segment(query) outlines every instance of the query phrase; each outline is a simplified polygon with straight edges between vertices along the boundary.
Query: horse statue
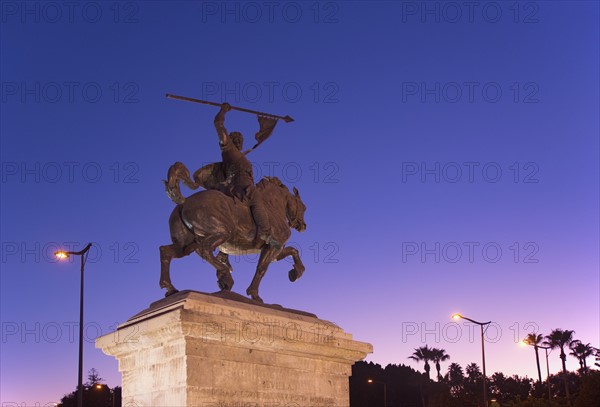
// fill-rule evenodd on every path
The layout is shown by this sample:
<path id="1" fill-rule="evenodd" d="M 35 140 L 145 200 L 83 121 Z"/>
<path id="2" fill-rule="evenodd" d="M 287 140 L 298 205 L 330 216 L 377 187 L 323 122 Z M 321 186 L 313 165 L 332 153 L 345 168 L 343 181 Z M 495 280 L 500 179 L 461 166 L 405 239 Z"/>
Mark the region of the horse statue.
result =
<path id="1" fill-rule="evenodd" d="M 305 207 L 295 186 L 292 193 L 277 177 L 264 177 L 256 186 L 256 192 L 263 195 L 271 226 L 273 236 L 283 246 L 275 247 L 256 239 L 256 228 L 249 206 L 216 189 L 206 189 L 184 199 L 179 190 L 179 180 L 192 187 L 205 186 L 205 183 L 192 181 L 186 168 L 180 163 L 176 163 L 169 171 L 169 182 L 165 181 L 168 196 L 177 204 L 170 215 L 169 224 L 172 244 L 160 246 L 161 273 L 159 286 L 167 290 L 165 296 L 171 295 L 179 291 L 172 284 L 170 276 L 170 263 L 173 258 L 180 258 L 195 252 L 215 268 L 219 289 L 230 291 L 234 283 L 231 273 L 232 268 L 227 255 L 239 255 L 253 253 L 260 253 L 255 275 L 246 292 L 254 301 L 263 302 L 259 294 L 259 285 L 270 264 L 290 256 L 293 258 L 293 267 L 288 273 L 288 278 L 292 282 L 300 278 L 305 269 L 296 248 L 285 245 L 291 235 L 291 228 L 301 232 L 307 228 L 304 219 Z M 219 249 L 219 253 L 215 255 L 215 249 Z"/>

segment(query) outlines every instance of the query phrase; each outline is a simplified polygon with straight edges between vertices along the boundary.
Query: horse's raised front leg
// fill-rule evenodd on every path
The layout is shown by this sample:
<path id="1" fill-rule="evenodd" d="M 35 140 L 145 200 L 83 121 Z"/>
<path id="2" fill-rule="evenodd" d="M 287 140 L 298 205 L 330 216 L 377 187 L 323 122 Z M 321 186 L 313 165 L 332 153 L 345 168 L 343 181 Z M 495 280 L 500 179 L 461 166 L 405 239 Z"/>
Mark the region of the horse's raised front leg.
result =
<path id="1" fill-rule="evenodd" d="M 159 284 L 161 288 L 167 288 L 166 297 L 171 295 L 179 291 L 172 284 L 170 276 L 170 263 L 173 258 L 180 258 L 188 255 L 195 250 L 197 244 L 193 243 L 183 249 L 175 244 L 159 246 L 161 266 L 161 272 Z"/>
<path id="2" fill-rule="evenodd" d="M 269 265 L 273 262 L 281 250 L 270 245 L 266 245 L 262 248 L 255 275 L 250 285 L 246 291 L 249 296 L 254 300 L 262 303 L 263 301 L 259 295 L 259 285 L 267 270 Z"/>
<path id="3" fill-rule="evenodd" d="M 196 250 L 197 254 L 205 260 L 215 268 L 217 272 L 218 286 L 223 290 L 230 290 L 233 285 L 233 279 L 231 276 L 231 266 L 228 261 L 224 262 L 213 254 L 216 248 L 228 240 L 231 237 L 226 233 L 221 233 L 202 238 L 197 238 L 198 245 Z"/>
<path id="4" fill-rule="evenodd" d="M 288 277 L 291 282 L 293 282 L 300 278 L 305 270 L 305 267 L 302 262 L 297 249 L 291 246 L 285 246 L 277 256 L 276 260 L 279 261 L 289 256 L 292 256 L 294 264 L 292 269 L 288 273 Z"/>

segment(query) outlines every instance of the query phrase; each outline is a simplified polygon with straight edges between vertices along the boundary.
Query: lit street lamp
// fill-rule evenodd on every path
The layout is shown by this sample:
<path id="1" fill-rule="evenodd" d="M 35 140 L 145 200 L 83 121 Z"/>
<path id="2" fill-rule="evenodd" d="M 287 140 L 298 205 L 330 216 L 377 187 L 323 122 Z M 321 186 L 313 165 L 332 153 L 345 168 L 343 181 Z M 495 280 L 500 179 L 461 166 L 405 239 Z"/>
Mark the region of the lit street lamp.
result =
<path id="1" fill-rule="evenodd" d="M 90 242 L 84 249 L 78 252 L 57 251 L 54 256 L 60 260 L 68 259 L 70 255 L 76 255 L 80 256 L 81 260 L 80 273 L 81 271 L 80 284 L 80 309 L 79 332 L 79 356 L 78 379 L 78 388 L 77 407 L 83 407 L 83 382 L 82 384 L 83 376 L 83 315 L 84 293 L 84 267 L 87 256 L 86 254 L 92 245 Z"/>
<path id="2" fill-rule="evenodd" d="M 384 395 L 384 407 L 387 407 L 387 386 L 385 382 L 376 381 L 372 379 L 368 379 L 367 382 L 370 383 L 378 383 L 383 385 Z"/>
<path id="3" fill-rule="evenodd" d="M 545 354 L 547 371 L 547 379 L 548 395 L 548 399 L 550 403 L 550 401 L 552 397 L 551 394 L 550 379 L 549 368 L 548 357 L 549 353 L 548 350 L 552 348 L 551 347 L 534 344 L 530 343 L 527 339 L 525 339 L 519 343 L 523 345 L 527 345 L 532 346 L 535 348 L 540 348 L 545 350 Z"/>
<path id="4" fill-rule="evenodd" d="M 96 384 L 96 389 L 101 390 L 105 387 L 107 388 L 109 392 L 111 397 L 111 401 L 112 407 L 115 407 L 115 389 L 111 389 L 108 385 L 102 384 Z"/>
<path id="5" fill-rule="evenodd" d="M 487 398 L 487 382 L 485 360 L 485 350 L 484 345 L 485 341 L 484 334 L 484 326 L 488 325 L 492 322 L 490 321 L 484 323 L 479 322 L 469 318 L 463 316 L 460 314 L 456 313 L 452 315 L 452 318 L 457 320 L 460 319 L 464 319 L 480 326 L 481 330 L 482 354 L 483 383 L 483 391 L 484 407 L 488 407 Z"/>

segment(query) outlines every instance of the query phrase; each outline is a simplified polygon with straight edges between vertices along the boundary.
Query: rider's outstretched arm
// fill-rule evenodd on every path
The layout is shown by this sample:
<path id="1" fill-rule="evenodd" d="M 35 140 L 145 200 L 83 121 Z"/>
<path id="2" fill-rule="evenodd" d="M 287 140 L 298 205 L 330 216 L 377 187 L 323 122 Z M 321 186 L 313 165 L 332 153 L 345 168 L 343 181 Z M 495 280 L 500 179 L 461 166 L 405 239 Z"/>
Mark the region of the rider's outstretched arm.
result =
<path id="1" fill-rule="evenodd" d="M 221 106 L 221 109 L 215 117 L 214 122 L 215 127 L 219 138 L 220 145 L 225 146 L 228 142 L 229 138 L 228 133 L 224 125 L 225 117 L 225 113 L 231 110 L 231 106 L 227 103 L 223 103 Z"/>

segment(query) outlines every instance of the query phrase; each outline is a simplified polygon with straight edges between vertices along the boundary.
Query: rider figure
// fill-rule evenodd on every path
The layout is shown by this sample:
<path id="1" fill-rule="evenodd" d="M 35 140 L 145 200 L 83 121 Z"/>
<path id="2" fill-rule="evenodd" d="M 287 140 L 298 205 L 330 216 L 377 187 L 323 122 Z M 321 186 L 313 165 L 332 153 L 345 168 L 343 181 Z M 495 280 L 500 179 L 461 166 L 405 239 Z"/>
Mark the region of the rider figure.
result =
<path id="1" fill-rule="evenodd" d="M 228 133 L 224 125 L 225 113 L 231 110 L 231 106 L 227 103 L 223 103 L 221 109 L 215 117 L 214 122 L 218 135 L 222 158 L 223 168 L 225 172 L 227 191 L 230 196 L 248 204 L 255 222 L 257 230 L 257 238 L 272 246 L 279 247 L 282 245 L 274 239 L 271 234 L 271 228 L 268 215 L 264 206 L 261 194 L 256 191 L 251 164 L 242 150 L 243 146 L 243 137 L 241 133 L 237 132 Z"/>

